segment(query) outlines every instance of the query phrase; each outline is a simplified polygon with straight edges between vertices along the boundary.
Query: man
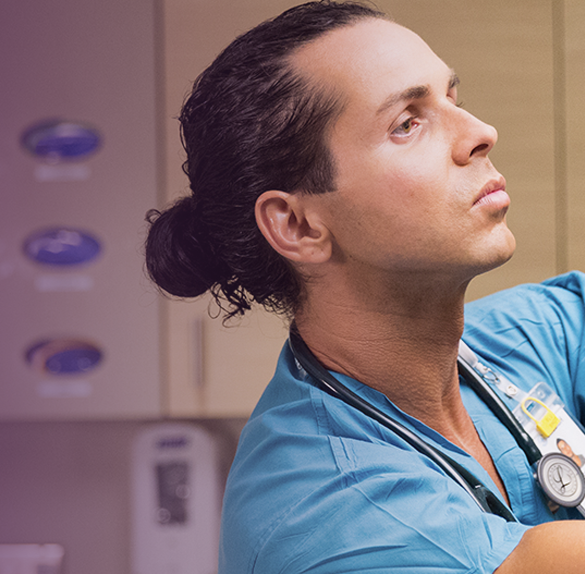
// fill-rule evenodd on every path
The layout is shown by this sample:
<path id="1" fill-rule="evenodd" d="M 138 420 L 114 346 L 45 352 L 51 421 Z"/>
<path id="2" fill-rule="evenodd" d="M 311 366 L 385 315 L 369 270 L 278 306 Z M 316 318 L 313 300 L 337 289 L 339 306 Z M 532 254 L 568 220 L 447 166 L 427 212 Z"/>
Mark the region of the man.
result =
<path id="1" fill-rule="evenodd" d="M 464 330 L 464 294 L 470 279 L 509 260 L 516 245 L 504 219 L 509 205 L 504 179 L 487 157 L 497 138 L 496 131 L 457 105 L 457 77 L 416 34 L 361 6 L 324 2 L 298 7 L 236 40 L 199 79 L 181 117 L 193 195 L 156 218 L 149 239 L 149 270 L 162 288 L 185 297 L 211 290 L 241 312 L 254 300 L 290 314 L 294 329 L 321 363 L 352 390 L 476 476 L 516 513 L 517 523 L 480 510 L 471 496 L 431 460 L 385 427 L 321 389 L 285 346 L 275 375 L 244 431 L 228 482 L 223 515 L 220 572 L 499 572 L 582 572 L 585 562 L 583 522 L 552 520 L 579 516 L 566 508 L 553 515 L 538 490 L 524 453 L 486 405 L 458 378 L 458 344 Z M 531 345 L 548 345 L 546 326 L 560 315 L 568 339 L 556 351 L 556 390 L 564 400 L 581 392 L 565 360 L 569 345 L 582 333 L 582 278 L 572 276 L 505 294 L 472 308 L 465 339 L 488 363 L 505 370 L 510 349 L 516 353 L 511 370 L 526 362 L 538 377 L 547 375 Z"/>

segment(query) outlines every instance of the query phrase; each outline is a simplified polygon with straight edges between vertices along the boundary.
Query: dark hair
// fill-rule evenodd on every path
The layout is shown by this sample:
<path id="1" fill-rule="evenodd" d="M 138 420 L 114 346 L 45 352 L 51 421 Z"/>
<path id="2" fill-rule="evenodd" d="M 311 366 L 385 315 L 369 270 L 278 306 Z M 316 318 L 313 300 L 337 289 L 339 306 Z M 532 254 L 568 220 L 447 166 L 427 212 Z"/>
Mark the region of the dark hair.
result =
<path id="1" fill-rule="evenodd" d="M 188 157 L 182 168 L 189 177 L 192 194 L 161 213 L 152 209 L 147 216 L 151 226 L 146 245 L 147 269 L 152 279 L 165 291 L 181 297 L 194 297 L 210 290 L 228 317 L 245 313 L 253 300 L 276 312 L 293 313 L 301 294 L 301 280 L 288 261 L 272 249 L 257 227 L 254 214 L 256 200 L 265 191 L 275 189 L 287 192 L 323 193 L 334 189 L 335 167 L 326 142 L 326 131 L 342 106 L 338 98 L 313 85 L 294 70 L 289 61 L 294 50 L 327 32 L 366 18 L 385 18 L 384 14 L 356 2 L 318 1 L 299 5 L 252 29 L 232 42 L 198 78 L 180 116 L 183 143 Z"/>

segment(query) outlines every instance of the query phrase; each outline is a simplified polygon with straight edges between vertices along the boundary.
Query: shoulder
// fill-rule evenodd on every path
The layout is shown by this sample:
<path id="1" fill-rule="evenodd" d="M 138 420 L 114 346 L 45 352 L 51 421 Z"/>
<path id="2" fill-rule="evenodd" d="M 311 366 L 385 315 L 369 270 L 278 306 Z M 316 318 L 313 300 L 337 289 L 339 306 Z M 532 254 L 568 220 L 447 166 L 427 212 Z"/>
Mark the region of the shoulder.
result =
<path id="1" fill-rule="evenodd" d="M 308 571 L 325 574 L 372 569 L 381 573 L 410 568 L 413 553 L 424 553 L 426 565 L 419 572 L 435 572 L 447 567 L 469 572 L 480 554 L 485 571 L 493 571 L 518 542 L 524 529 L 518 525 L 510 527 L 499 518 L 482 514 L 471 498 L 453 481 L 444 476 L 425 459 L 390 433 L 386 434 L 369 419 L 309 384 L 285 347 L 276 373 L 244 430 L 228 482 L 223 510 L 220 561 L 220 572 L 280 573 Z"/>
<path id="2" fill-rule="evenodd" d="M 552 343 L 557 353 L 568 347 L 576 348 L 580 345 L 583 331 L 585 282 L 585 276 L 577 271 L 547 280 L 540 284 L 526 284 L 499 292 L 466 305 L 465 312 L 465 338 L 470 339 L 481 345 L 486 344 L 507 354 L 530 342 L 536 345 L 543 346 Z"/>
<path id="3" fill-rule="evenodd" d="M 583 308 L 585 296 L 585 275 L 580 272 L 575 271 L 546 280 L 540 284 L 532 283 L 524 284 L 498 292 L 467 304 L 465 309 L 466 329 L 480 329 L 484 326 L 491 328 L 505 328 L 522 321 L 537 323 L 570 321 L 575 318 L 575 311 Z"/>
<path id="4" fill-rule="evenodd" d="M 223 507 L 220 555 L 220 572 L 276 572 L 297 553 L 299 547 L 310 543 L 312 530 L 318 527 L 330 512 L 335 494 L 347 487 L 349 462 L 352 456 L 342 443 L 353 435 L 352 427 L 359 428 L 359 424 L 353 424 L 350 417 L 335 420 L 330 411 L 333 399 L 306 381 L 304 373 L 297 367 L 286 343 L 279 360 L 276 372 L 242 432 L 236 455 L 228 479 Z M 267 562 L 267 567 L 254 566 L 259 561 Z"/>
<path id="5" fill-rule="evenodd" d="M 585 356 L 584 325 L 585 275 L 579 272 L 571 272 L 537 284 L 525 284 L 489 296 L 466 305 L 464 341 L 476 352 L 516 384 L 530 388 L 542 380 L 556 390 L 574 414 L 579 414 L 578 406 L 574 400 L 574 393 Z"/>

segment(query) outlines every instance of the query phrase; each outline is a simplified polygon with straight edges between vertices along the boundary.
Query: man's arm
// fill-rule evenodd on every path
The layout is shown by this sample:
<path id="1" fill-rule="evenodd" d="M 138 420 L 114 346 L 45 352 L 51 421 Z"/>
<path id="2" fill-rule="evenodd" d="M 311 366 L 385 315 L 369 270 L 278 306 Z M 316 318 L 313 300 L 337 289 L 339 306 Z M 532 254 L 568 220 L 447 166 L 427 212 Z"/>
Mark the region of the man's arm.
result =
<path id="1" fill-rule="evenodd" d="M 582 574 L 585 570 L 585 521 L 561 521 L 541 524 L 527 531 L 516 548 L 495 572 L 497 574 Z"/>

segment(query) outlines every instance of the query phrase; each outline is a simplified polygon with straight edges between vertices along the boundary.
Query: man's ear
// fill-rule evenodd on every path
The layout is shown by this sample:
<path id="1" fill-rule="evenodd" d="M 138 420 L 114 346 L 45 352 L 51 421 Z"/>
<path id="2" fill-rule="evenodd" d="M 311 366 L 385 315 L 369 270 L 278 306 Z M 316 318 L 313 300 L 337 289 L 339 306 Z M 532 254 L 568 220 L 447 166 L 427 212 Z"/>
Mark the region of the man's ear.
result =
<path id="1" fill-rule="evenodd" d="M 256 201 L 255 214 L 258 227 L 266 239 L 275 250 L 289 260 L 301 263 L 321 263 L 328 260 L 331 256 L 332 250 L 330 233 L 310 204 L 306 195 L 300 193 L 292 194 L 275 190 L 271 190 L 263 193 Z"/>

